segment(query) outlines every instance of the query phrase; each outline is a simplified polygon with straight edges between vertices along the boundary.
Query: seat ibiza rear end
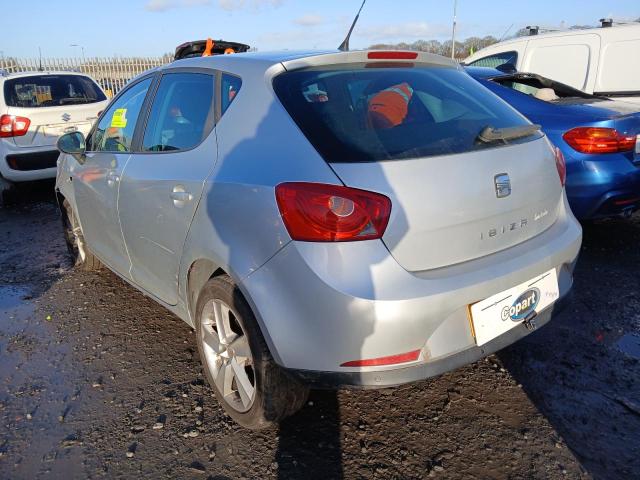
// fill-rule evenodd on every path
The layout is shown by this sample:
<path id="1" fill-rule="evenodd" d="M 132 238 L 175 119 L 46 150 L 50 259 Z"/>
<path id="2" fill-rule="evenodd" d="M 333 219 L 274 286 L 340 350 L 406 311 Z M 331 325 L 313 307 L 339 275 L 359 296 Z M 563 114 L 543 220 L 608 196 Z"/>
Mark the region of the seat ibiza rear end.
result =
<path id="1" fill-rule="evenodd" d="M 188 201 L 200 199 L 187 232 L 176 279 L 179 300 L 173 309 L 195 327 L 205 372 L 225 410 L 241 424 L 256 429 L 285 418 L 303 405 L 308 387 L 387 387 L 428 378 L 476 360 L 510 344 L 547 322 L 572 287 L 572 273 L 581 243 L 581 229 L 569 209 L 564 191 L 564 160 L 539 129 L 445 58 L 422 53 L 369 51 L 319 54 L 246 54 L 183 60 L 167 68 L 211 68 L 221 72 L 221 97 L 214 131 L 215 150 L 194 149 L 192 159 L 215 158 L 200 193 L 182 191 L 163 215 L 152 214 L 147 234 L 143 212 L 132 217 L 121 206 L 119 216 L 126 242 L 130 226 L 159 245 L 163 237 L 150 235 L 166 218 L 175 218 Z M 166 198 L 142 198 L 169 174 L 150 170 L 171 161 L 171 149 L 163 145 L 156 161 L 143 171 L 137 168 L 135 153 L 124 168 L 120 188 L 120 205 L 160 205 Z M 136 284 L 136 269 L 149 273 L 144 254 L 129 247 L 131 282 Z M 127 186 L 130 169 L 147 179 L 134 189 Z M 121 195 L 129 189 L 139 197 L 126 200 Z M 175 236 L 175 220 L 165 227 Z M 152 281 L 143 290 L 155 294 Z"/>
<path id="2" fill-rule="evenodd" d="M 239 121 L 250 116 L 252 104 L 239 102 L 219 124 L 219 134 L 222 162 L 242 162 L 247 185 L 268 184 L 272 199 L 239 191 L 237 196 L 267 202 L 254 212 L 285 227 L 274 230 L 282 247 L 265 263 L 242 279 L 241 288 L 255 314 L 275 362 L 303 384 L 324 387 L 386 387 L 431 377 L 473 361 L 506 346 L 549 321 L 555 308 L 571 289 L 573 268 L 581 245 L 581 229 L 569 209 L 564 191 L 565 169 L 561 154 L 521 115 L 463 73 L 459 67 L 440 57 L 406 52 L 371 52 L 311 56 L 283 62 L 283 67 L 267 72 L 264 91 L 267 112 L 243 128 Z M 242 129 L 233 140 L 224 137 L 230 127 Z M 224 171 L 242 168 L 223 164 L 217 174 L 224 177 Z M 245 214 L 251 217 L 253 207 L 248 204 Z M 243 423 L 245 413 L 233 415 Z"/>

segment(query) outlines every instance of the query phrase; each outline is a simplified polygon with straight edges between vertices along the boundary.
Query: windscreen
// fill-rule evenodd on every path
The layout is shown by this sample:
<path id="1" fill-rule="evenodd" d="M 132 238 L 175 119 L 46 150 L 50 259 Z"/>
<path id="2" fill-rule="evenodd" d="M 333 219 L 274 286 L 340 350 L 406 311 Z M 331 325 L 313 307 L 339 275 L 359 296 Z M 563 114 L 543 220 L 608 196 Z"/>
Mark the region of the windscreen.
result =
<path id="1" fill-rule="evenodd" d="M 357 64 L 346 64 L 309 68 L 284 73 L 274 78 L 274 90 L 286 109 L 305 135 L 327 162 L 359 162 L 401 159 L 466 152 L 491 146 L 478 140 L 478 135 L 486 127 L 499 128 L 529 125 L 528 121 L 500 99 L 462 71 L 451 67 L 417 66 L 410 64 Z M 528 137 L 508 141 L 508 143 L 519 143 L 536 138 L 539 133 Z"/>
<path id="2" fill-rule="evenodd" d="M 5 80 L 4 93 L 6 104 L 11 107 L 31 108 L 70 105 L 85 104 L 106 100 L 105 95 L 90 78 L 79 75 L 38 75 Z"/>

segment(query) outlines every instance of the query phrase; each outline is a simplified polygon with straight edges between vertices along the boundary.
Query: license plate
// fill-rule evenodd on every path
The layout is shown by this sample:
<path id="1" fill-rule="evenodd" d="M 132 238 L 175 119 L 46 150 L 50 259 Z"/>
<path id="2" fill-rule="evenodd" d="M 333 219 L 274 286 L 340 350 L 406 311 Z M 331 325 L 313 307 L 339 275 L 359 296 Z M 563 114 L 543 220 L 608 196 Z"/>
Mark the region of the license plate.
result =
<path id="1" fill-rule="evenodd" d="M 470 306 L 470 314 L 477 345 L 481 346 L 517 326 L 552 304 L 559 298 L 559 291 L 556 270 L 552 269 L 528 281 L 501 292 Z"/>
<path id="2" fill-rule="evenodd" d="M 640 155 L 640 135 L 637 135 L 636 143 L 635 148 L 635 152 L 637 156 Z"/>

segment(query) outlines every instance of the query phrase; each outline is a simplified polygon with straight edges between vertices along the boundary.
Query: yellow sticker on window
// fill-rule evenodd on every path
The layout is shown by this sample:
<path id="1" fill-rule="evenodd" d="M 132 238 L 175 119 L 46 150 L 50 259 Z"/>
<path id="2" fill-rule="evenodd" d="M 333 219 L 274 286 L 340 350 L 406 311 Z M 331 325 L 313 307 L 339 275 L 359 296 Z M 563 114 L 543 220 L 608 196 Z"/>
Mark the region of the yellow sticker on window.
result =
<path id="1" fill-rule="evenodd" d="M 116 109 L 113 114 L 110 126 L 116 128 L 126 128 L 127 124 L 126 114 L 127 110 L 125 107 L 120 109 Z"/>

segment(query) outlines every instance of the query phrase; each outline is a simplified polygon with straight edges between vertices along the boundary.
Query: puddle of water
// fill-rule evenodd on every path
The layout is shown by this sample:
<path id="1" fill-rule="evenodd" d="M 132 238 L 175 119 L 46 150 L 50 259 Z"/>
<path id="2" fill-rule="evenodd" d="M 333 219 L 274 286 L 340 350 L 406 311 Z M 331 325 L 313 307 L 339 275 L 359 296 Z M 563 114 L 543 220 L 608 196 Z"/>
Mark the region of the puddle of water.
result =
<path id="1" fill-rule="evenodd" d="M 1 285 L 0 290 L 0 380 L 0 399 L 4 407 L 0 411 L 0 420 L 7 433 L 1 434 L 0 443 L 9 456 L 13 455 L 13 449 L 24 452 L 23 458 L 31 458 L 35 461 L 18 461 L 13 471 L 15 478 L 33 478 L 47 471 L 57 471 L 61 478 L 81 477 L 78 451 L 71 451 L 60 442 L 74 433 L 72 427 L 65 422 L 73 420 L 80 403 L 77 399 L 81 392 L 81 381 L 77 373 L 77 366 L 73 364 L 69 343 L 56 341 L 53 331 L 55 327 L 54 320 L 46 318 L 43 312 L 38 312 L 30 289 L 16 285 Z M 57 459 L 55 463 L 45 464 L 38 459 Z M 0 464 L 0 477 L 6 478 L 2 469 L 8 464 Z"/>
<path id="2" fill-rule="evenodd" d="M 7 314 L 9 310 L 24 306 L 26 301 L 22 299 L 30 293 L 25 288 L 9 285 L 11 286 L 0 286 L 0 312 Z"/>
<path id="3" fill-rule="evenodd" d="M 628 333 L 621 337 L 616 344 L 619 350 L 631 357 L 638 359 L 640 359 L 640 334 Z"/>

